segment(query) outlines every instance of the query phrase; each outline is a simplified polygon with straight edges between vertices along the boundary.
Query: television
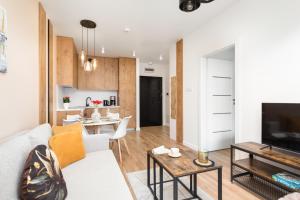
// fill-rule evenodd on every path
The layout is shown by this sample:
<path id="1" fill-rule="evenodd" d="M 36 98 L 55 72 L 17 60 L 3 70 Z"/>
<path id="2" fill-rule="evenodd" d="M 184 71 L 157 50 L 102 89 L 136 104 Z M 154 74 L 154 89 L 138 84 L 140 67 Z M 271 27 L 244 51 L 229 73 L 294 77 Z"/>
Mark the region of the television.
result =
<path id="1" fill-rule="evenodd" d="M 265 144 L 276 147 L 300 153 L 300 104 L 284 103 L 262 103 L 262 143 Z"/>

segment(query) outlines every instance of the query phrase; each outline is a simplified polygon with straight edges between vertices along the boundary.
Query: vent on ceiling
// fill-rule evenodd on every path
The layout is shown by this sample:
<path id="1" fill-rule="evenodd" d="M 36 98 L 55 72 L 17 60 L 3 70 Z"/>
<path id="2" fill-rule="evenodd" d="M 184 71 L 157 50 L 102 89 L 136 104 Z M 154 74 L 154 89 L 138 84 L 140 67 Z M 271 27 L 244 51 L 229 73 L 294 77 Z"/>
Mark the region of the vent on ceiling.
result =
<path id="1" fill-rule="evenodd" d="M 153 68 L 145 68 L 145 72 L 150 72 L 152 73 L 156 70 Z"/>

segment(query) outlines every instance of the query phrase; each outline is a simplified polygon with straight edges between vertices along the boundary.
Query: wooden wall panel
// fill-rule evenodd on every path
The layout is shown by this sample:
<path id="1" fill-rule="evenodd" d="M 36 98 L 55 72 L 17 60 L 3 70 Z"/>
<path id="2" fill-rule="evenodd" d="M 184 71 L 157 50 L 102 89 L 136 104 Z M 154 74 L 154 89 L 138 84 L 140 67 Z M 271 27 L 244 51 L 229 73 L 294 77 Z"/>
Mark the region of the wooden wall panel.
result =
<path id="1" fill-rule="evenodd" d="M 132 117 L 129 123 L 128 128 L 136 128 L 136 59 L 130 58 L 120 58 L 119 61 L 119 97 L 120 113 L 121 117 L 128 116 L 132 115 Z"/>
<path id="2" fill-rule="evenodd" d="M 46 14 L 44 9 L 40 2 L 39 4 L 39 123 L 42 124 L 47 122 L 47 82 L 46 84 L 47 77 L 46 79 L 47 74 L 46 69 L 47 69 L 47 65 L 46 61 L 47 57 L 46 53 L 47 35 L 46 31 L 47 29 L 47 25 Z"/>
<path id="3" fill-rule="evenodd" d="M 176 119 L 177 102 L 176 100 L 177 98 L 177 90 L 176 83 L 177 79 L 176 81 L 176 76 L 172 76 L 174 77 L 171 77 L 171 117 L 172 119 Z"/>
<path id="4" fill-rule="evenodd" d="M 184 142 L 183 141 L 183 40 L 181 40 L 177 42 L 176 47 L 176 76 L 177 82 L 176 80 L 177 90 L 177 96 L 176 100 L 177 100 L 176 119 L 176 141 L 180 143 Z"/>
<path id="5" fill-rule="evenodd" d="M 55 36 L 52 23 L 48 20 L 48 39 L 49 37 L 48 46 L 48 56 L 49 54 L 48 61 L 48 109 L 48 115 L 49 123 L 52 125 L 56 125 L 56 36 Z"/>

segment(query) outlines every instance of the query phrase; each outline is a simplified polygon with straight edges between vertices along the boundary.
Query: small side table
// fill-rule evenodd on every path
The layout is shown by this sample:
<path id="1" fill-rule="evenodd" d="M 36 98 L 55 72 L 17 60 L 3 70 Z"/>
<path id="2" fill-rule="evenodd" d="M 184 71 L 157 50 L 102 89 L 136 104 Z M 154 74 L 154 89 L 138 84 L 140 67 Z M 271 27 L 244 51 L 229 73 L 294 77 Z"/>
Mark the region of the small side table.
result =
<path id="1" fill-rule="evenodd" d="M 161 155 L 155 155 L 150 151 L 147 152 L 147 185 L 153 195 L 155 200 L 158 200 L 157 193 L 157 185 L 159 185 L 159 192 L 160 200 L 163 200 L 163 184 L 169 182 L 173 182 L 173 199 L 178 200 L 178 183 L 182 185 L 191 195 L 191 197 L 186 199 L 197 199 L 201 200 L 197 193 L 197 174 L 216 170 L 218 173 L 218 200 L 222 200 L 222 166 L 216 164 L 212 167 L 201 167 L 194 164 L 193 160 L 197 158 L 196 153 L 190 150 L 181 151 L 182 156 L 178 158 L 172 158 L 165 154 Z M 185 185 L 179 178 L 189 176 L 190 180 L 190 185 Z M 163 174 L 164 170 L 171 175 L 172 179 L 170 180 L 163 180 Z M 151 159 L 153 162 L 153 183 L 151 183 L 150 170 L 151 170 L 150 165 Z M 159 181 L 157 184 L 156 178 L 157 174 L 156 170 L 157 164 L 159 168 Z"/>

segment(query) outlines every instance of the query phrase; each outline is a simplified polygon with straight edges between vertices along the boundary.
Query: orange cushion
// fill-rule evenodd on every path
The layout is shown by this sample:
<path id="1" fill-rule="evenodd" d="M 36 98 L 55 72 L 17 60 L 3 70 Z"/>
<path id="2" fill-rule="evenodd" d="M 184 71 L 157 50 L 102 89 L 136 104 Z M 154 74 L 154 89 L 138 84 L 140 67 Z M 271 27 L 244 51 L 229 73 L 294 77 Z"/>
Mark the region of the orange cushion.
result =
<path id="1" fill-rule="evenodd" d="M 49 139 L 49 144 L 50 148 L 54 151 L 57 156 L 61 168 L 63 168 L 75 162 L 84 158 L 85 156 L 85 151 L 83 142 L 82 133 L 78 131 L 68 131 L 64 132 L 60 132 L 60 133 L 53 136 Z"/>
<path id="2" fill-rule="evenodd" d="M 72 124 L 69 125 L 61 126 L 54 126 L 52 129 L 52 134 L 55 135 L 68 132 L 82 132 L 82 126 L 80 122 Z"/>

